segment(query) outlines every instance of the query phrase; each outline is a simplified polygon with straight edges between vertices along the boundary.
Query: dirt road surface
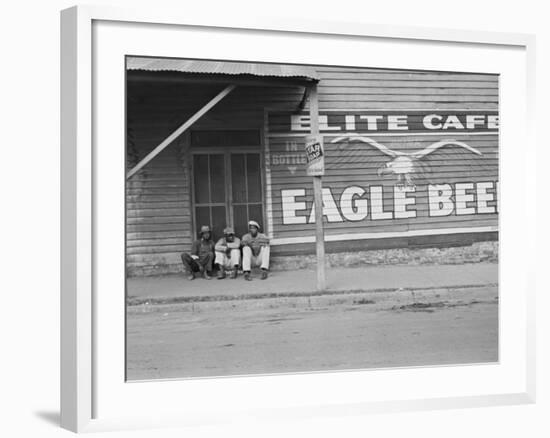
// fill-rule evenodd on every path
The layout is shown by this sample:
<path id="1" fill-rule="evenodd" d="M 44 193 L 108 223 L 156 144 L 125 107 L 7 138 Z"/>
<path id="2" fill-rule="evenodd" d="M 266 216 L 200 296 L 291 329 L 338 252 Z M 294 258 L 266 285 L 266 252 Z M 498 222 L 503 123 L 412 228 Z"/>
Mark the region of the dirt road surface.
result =
<path id="1" fill-rule="evenodd" d="M 267 299 L 186 304 L 129 306 L 127 314 L 127 380 L 218 376 L 392 367 L 494 362 L 498 360 L 498 303 L 496 286 L 464 290 L 417 292 L 413 295 L 399 290 L 396 294 L 353 294 L 311 298 Z"/>

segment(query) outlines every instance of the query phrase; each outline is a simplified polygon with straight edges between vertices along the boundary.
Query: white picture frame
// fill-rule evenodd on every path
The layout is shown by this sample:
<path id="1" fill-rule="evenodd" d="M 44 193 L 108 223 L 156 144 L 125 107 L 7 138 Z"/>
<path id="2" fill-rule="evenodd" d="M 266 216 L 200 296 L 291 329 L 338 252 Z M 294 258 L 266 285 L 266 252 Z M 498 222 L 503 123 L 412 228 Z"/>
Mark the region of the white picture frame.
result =
<path id="1" fill-rule="evenodd" d="M 512 157 L 511 143 L 520 140 L 526 155 L 536 150 L 530 121 L 534 119 L 534 36 L 529 35 L 336 22 L 259 17 L 228 20 L 219 16 L 194 16 L 182 11 L 140 10 L 79 6 L 61 12 L 61 108 L 62 112 L 61 213 L 62 250 L 61 295 L 61 426 L 77 432 L 118 429 L 205 424 L 239 418 L 282 418 L 444 408 L 530 403 L 535 399 L 535 351 L 534 266 L 527 256 L 536 239 L 535 217 L 527 210 L 509 208 L 511 198 L 534 199 L 535 174 L 519 169 L 512 184 L 506 166 L 522 157 Z M 119 98 L 125 84 L 108 73 L 125 69 L 120 54 L 197 57 L 207 46 L 174 53 L 168 42 L 178 30 L 209 35 L 231 33 L 231 38 L 263 37 L 286 44 L 293 38 L 326 38 L 322 43 L 370 44 L 375 55 L 369 62 L 391 68 L 407 65 L 418 68 L 418 53 L 462 52 L 448 61 L 448 67 L 461 70 L 459 57 L 478 59 L 481 71 L 503 74 L 502 103 L 501 264 L 515 267 L 514 274 L 502 269 L 499 283 L 522 293 L 515 295 L 504 293 L 501 302 L 501 346 L 503 353 L 500 364 L 349 372 L 134 383 L 121 382 L 120 363 L 107 358 L 122 355 L 124 291 L 108 299 L 100 293 L 108 282 L 118 291 L 124 264 L 122 253 L 107 246 L 118 242 L 125 224 L 116 222 L 124 208 L 114 189 L 112 198 L 108 193 L 115 184 L 124 184 L 123 143 L 113 148 L 113 159 L 107 162 L 102 145 L 109 129 L 118 130 L 122 113 L 110 118 L 111 128 L 104 125 L 104 100 L 97 90 L 109 90 L 111 99 Z M 298 62 L 300 52 L 274 52 L 269 59 L 259 59 L 251 53 L 251 61 Z M 456 380 L 454 388 L 421 388 L 422 382 L 448 381 L 450 375 Z M 174 404 L 174 394 L 183 388 L 197 398 Z M 285 393 L 290 388 L 299 388 L 310 394 L 288 400 Z M 435 69 L 443 60 L 436 56 L 423 60 L 425 69 Z M 149 400 L 167 396 L 164 403 L 140 407 L 140 397 Z M 411 58 L 391 59 L 391 52 L 402 53 L 406 42 Z M 374 385 L 373 376 L 381 383 L 391 379 L 398 389 Z M 225 53 L 231 58 L 242 59 L 242 47 Z M 477 392 L 460 381 L 467 378 L 480 384 Z M 215 395 L 216 403 L 206 403 L 198 394 Z M 312 60 L 322 63 L 323 53 L 312 50 Z M 521 237 L 513 238 L 512 230 L 524 223 Z M 349 389 L 363 385 L 370 391 L 353 392 Z M 147 44 L 138 36 L 148 28 Z M 475 57 L 494 52 L 494 60 Z M 507 124 L 507 115 L 514 116 L 515 124 Z M 243 394 L 233 401 L 230 394 Z M 114 213 L 108 216 L 104 213 L 109 207 Z M 116 333 L 111 341 L 105 333 Z"/>

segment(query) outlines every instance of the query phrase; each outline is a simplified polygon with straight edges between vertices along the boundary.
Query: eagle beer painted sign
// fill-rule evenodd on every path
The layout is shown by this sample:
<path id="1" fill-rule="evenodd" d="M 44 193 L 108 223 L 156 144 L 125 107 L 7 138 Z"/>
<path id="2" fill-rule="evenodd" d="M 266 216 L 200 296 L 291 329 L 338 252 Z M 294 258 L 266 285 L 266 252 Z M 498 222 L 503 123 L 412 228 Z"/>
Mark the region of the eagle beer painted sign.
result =
<path id="1" fill-rule="evenodd" d="M 387 232 L 393 235 L 412 233 L 435 233 L 439 230 L 496 230 L 498 213 L 498 113 L 494 111 L 365 111 L 352 112 L 338 111 L 320 112 L 321 149 L 324 162 L 323 206 L 328 238 L 361 236 Z M 310 162 L 299 150 L 306 147 L 307 156 L 313 163 L 318 153 L 317 144 L 310 135 L 308 114 L 269 113 L 268 128 L 270 183 L 272 209 L 272 233 L 280 242 L 307 241 L 313 236 L 315 217 L 311 184 L 307 170 Z"/>

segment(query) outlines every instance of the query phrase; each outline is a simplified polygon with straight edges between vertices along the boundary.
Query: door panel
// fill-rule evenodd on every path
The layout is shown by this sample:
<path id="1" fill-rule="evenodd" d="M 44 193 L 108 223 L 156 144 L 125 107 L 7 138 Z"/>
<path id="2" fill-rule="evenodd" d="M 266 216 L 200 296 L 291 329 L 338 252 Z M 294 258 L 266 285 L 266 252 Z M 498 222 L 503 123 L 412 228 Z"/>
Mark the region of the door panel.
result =
<path id="1" fill-rule="evenodd" d="M 214 239 L 223 235 L 223 229 L 227 221 L 226 194 L 225 161 L 224 154 L 197 154 L 193 156 L 194 190 L 195 224 L 197 236 L 202 225 L 208 225 L 212 227 L 212 232 Z"/>
<path id="2" fill-rule="evenodd" d="M 234 228 L 237 236 L 240 238 L 247 233 L 247 226 L 248 218 L 247 205 L 233 205 L 233 212 Z"/>
<path id="3" fill-rule="evenodd" d="M 231 158 L 232 196 L 233 203 L 246 203 L 247 197 L 247 187 L 246 183 L 245 162 L 245 154 L 231 154 Z"/>
<path id="4" fill-rule="evenodd" d="M 249 220 L 254 220 L 258 222 L 263 230 L 263 215 L 262 192 L 260 158 L 260 153 L 231 153 L 231 181 L 233 200 L 232 206 L 234 227 L 237 235 L 241 236 L 247 232 L 247 224 Z"/>
<path id="5" fill-rule="evenodd" d="M 195 155 L 194 158 L 193 168 L 194 170 L 194 182 L 195 202 L 198 206 L 198 204 L 207 204 L 210 202 L 209 189 L 209 183 L 208 179 L 209 169 L 208 171 L 209 163 L 209 159 L 208 155 Z"/>
<path id="6" fill-rule="evenodd" d="M 266 230 L 264 230 L 263 217 L 263 205 L 261 204 L 250 204 L 248 207 L 248 215 L 249 215 L 248 219 L 250 220 L 254 220 L 260 224 L 262 232 Z"/>
<path id="7" fill-rule="evenodd" d="M 226 188 L 225 173 L 225 164 L 224 155 L 220 154 L 210 155 L 210 177 L 211 185 L 211 202 L 216 203 L 225 203 L 226 198 L 225 193 Z"/>
<path id="8" fill-rule="evenodd" d="M 211 224 L 213 232 L 213 236 L 215 240 L 216 240 L 223 236 L 223 230 L 226 226 L 227 222 L 226 217 L 226 206 L 213 206 L 211 209 Z"/>
<path id="9" fill-rule="evenodd" d="M 262 192 L 261 176 L 260 163 L 260 154 L 246 154 L 246 174 L 247 180 L 248 198 L 247 202 L 251 202 L 262 203 L 262 198 L 261 194 Z"/>

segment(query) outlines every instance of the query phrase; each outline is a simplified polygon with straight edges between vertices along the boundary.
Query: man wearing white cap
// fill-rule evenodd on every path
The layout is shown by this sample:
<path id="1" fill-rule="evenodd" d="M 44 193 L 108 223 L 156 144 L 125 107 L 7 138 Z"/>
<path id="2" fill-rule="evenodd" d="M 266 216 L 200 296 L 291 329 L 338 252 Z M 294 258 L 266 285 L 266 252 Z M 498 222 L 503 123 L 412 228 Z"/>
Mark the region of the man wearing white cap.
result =
<path id="1" fill-rule="evenodd" d="M 215 246 L 215 264 L 219 265 L 218 279 L 223 279 L 226 277 L 225 270 L 227 269 L 231 270 L 230 278 L 234 280 L 237 276 L 237 270 L 240 263 L 240 257 L 241 253 L 240 248 L 240 240 L 235 235 L 233 228 L 227 226 L 224 230 L 224 236 L 218 240 Z"/>
<path id="2" fill-rule="evenodd" d="M 251 280 L 251 266 L 260 266 L 262 272 L 261 279 L 263 280 L 268 277 L 269 262 L 270 255 L 269 238 L 264 234 L 260 233 L 260 226 L 257 221 L 252 220 L 248 222 L 249 232 L 242 237 L 243 259 L 243 268 L 245 280 Z"/>

